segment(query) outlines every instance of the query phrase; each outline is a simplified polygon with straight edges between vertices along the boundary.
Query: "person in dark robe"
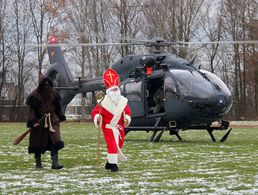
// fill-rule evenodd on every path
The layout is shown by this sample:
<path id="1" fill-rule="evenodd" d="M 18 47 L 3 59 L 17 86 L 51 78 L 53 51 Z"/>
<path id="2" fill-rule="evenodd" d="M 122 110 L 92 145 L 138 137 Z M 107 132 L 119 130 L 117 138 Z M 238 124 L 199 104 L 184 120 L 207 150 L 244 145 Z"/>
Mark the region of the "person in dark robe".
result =
<path id="1" fill-rule="evenodd" d="M 51 169 L 62 169 L 64 165 L 60 165 L 58 161 L 58 151 L 64 147 L 64 143 L 61 139 L 60 130 L 60 122 L 67 120 L 64 114 L 63 114 L 60 102 L 61 98 L 57 91 L 53 87 L 53 82 L 49 78 L 45 77 L 39 82 L 38 87 L 26 98 L 26 103 L 29 107 L 29 111 L 28 116 L 27 125 L 30 129 L 30 133 L 28 151 L 29 154 L 34 153 L 35 156 L 36 168 L 42 168 L 41 155 L 45 153 L 46 151 L 50 151 L 51 155 L 52 165 Z"/>

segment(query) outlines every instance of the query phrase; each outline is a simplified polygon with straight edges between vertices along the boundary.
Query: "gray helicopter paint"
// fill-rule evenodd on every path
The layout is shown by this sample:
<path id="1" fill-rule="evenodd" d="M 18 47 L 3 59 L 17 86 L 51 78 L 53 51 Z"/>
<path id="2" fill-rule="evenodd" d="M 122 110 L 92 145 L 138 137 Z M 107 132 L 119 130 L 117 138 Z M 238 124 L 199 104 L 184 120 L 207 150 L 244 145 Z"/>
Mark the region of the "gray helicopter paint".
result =
<path id="1" fill-rule="evenodd" d="M 135 55 L 137 54 L 130 55 L 120 59 L 118 62 L 114 63 L 111 67 L 118 72 L 123 85 L 134 80 L 142 80 L 143 83 L 141 91 L 142 100 L 137 103 L 128 101 L 133 113 L 131 125 L 126 129 L 145 130 L 166 130 L 187 129 L 196 127 L 208 130 L 211 135 L 209 124 L 215 120 L 217 120 L 222 116 L 230 109 L 229 103 L 233 101 L 228 97 L 226 97 L 225 93 L 214 84 L 195 68 L 193 61 L 188 61 L 184 59 L 176 57 L 175 55 L 156 51 L 156 53 Z M 65 111 L 67 105 L 73 98 L 76 94 L 104 90 L 105 88 L 101 77 L 93 79 L 86 79 L 74 80 L 61 51 L 61 47 L 49 47 L 49 53 L 50 61 L 52 65 L 47 72 L 46 76 L 53 80 L 56 89 L 59 90 L 62 98 L 62 106 Z M 216 92 L 216 94 L 213 98 L 202 99 L 194 97 L 191 99 L 184 97 L 179 87 L 177 77 L 169 69 L 178 69 L 188 72 L 198 72 L 195 74 L 199 74 L 200 83 L 209 81 Z M 155 78 L 166 79 L 166 77 L 172 78 L 175 82 L 177 93 L 175 97 L 171 96 L 164 99 L 165 110 L 154 114 L 149 111 L 149 101 L 151 96 L 146 96 L 146 84 Z M 145 64 L 140 61 L 144 58 L 154 58 L 155 62 L 153 67 L 153 71 L 151 75 L 147 75 L 145 71 Z M 225 129 L 228 127 L 228 123 L 224 123 L 219 129 Z M 168 125 L 173 123 L 173 127 L 169 129 Z M 164 89 L 169 86 L 164 83 Z M 164 96 L 167 92 L 163 90 Z M 223 109 L 227 106 L 229 107 L 224 110 Z M 55 55 L 51 55 L 52 51 Z"/>
<path id="2" fill-rule="evenodd" d="M 65 60 L 60 46 L 54 46 L 52 47 L 48 47 L 48 53 L 50 54 L 49 58 L 50 62 L 52 65 L 48 70 L 46 74 L 49 75 L 54 74 L 50 72 L 56 72 L 60 74 L 58 75 L 63 75 L 61 82 L 68 83 L 66 82 L 71 82 L 74 80 L 70 70 Z M 58 64 L 60 63 L 61 65 Z"/>
<path id="3" fill-rule="evenodd" d="M 62 53 L 61 48 L 60 46 L 54 46 L 52 47 L 48 47 L 49 58 L 51 65 L 51 66 L 47 71 L 45 75 L 50 78 L 53 82 L 55 87 L 72 87 L 70 83 L 74 81 L 73 77 L 69 68 L 66 62 Z M 61 103 L 62 109 L 65 110 L 67 106 L 72 100 L 77 93 L 75 89 L 71 89 L 69 93 L 66 92 L 68 91 L 60 90 L 59 91 L 62 100 Z"/>
<path id="4" fill-rule="evenodd" d="M 111 68 L 117 71 L 120 77 L 121 82 L 129 77 L 129 73 L 135 70 L 136 67 L 140 65 L 139 62 L 141 58 L 144 55 L 130 55 L 121 59 L 115 63 L 111 65 Z"/>

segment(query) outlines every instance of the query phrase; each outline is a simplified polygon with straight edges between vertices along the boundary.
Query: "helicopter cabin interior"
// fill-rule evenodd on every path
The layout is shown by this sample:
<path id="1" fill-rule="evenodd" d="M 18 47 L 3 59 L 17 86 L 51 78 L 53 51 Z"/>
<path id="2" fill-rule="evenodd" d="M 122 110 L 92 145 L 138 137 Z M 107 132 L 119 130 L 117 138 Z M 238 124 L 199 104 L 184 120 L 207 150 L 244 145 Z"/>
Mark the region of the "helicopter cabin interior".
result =
<path id="1" fill-rule="evenodd" d="M 145 82 L 141 79 L 131 80 L 131 82 L 128 82 L 123 85 L 122 86 L 125 97 L 127 97 L 130 107 L 137 108 L 132 110 L 134 110 L 133 117 L 138 117 L 155 114 L 162 113 L 165 111 L 164 108 L 164 76 L 161 77 L 147 78 Z"/>
<path id="2" fill-rule="evenodd" d="M 147 82 L 146 83 L 146 99 L 147 101 L 146 110 L 148 114 L 148 115 L 153 114 L 163 113 L 164 111 L 164 77 L 158 77 L 156 78 L 149 78 Z"/>

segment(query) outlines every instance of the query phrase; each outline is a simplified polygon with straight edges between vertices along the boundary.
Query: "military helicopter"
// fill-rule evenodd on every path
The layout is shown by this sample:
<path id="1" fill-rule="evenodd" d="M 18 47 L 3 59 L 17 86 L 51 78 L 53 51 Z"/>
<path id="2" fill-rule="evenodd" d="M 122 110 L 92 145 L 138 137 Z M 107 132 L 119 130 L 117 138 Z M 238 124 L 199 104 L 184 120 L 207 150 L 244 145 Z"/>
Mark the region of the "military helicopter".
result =
<path id="1" fill-rule="evenodd" d="M 180 131 L 197 129 L 200 130 L 206 130 L 214 143 L 216 140 L 213 134 L 213 130 L 227 130 L 229 126 L 229 122 L 222 119 L 232 106 L 232 99 L 231 92 L 221 79 L 211 72 L 194 67 L 194 60 L 188 61 L 169 53 L 163 52 L 161 48 L 169 46 L 175 43 L 168 42 L 161 38 L 156 37 L 148 41 L 143 41 L 135 43 L 156 48 L 152 53 L 144 54 L 134 54 L 126 56 L 110 66 L 117 71 L 121 80 L 120 86 L 121 92 L 127 98 L 132 111 L 132 120 L 130 126 L 126 128 L 126 133 L 133 131 L 140 131 L 153 132 L 150 138 L 150 142 L 158 142 L 164 131 L 169 131 L 170 135 L 175 135 L 179 140 L 183 140 L 179 134 Z M 53 82 L 56 89 L 59 90 L 62 100 L 62 106 L 64 110 L 76 94 L 82 94 L 104 90 L 105 86 L 101 77 L 93 79 L 74 79 L 62 53 L 61 47 L 57 42 L 56 38 L 52 37 L 48 48 L 48 52 L 51 65 L 46 74 Z M 231 131 L 230 128 L 220 141 L 224 143 Z"/>

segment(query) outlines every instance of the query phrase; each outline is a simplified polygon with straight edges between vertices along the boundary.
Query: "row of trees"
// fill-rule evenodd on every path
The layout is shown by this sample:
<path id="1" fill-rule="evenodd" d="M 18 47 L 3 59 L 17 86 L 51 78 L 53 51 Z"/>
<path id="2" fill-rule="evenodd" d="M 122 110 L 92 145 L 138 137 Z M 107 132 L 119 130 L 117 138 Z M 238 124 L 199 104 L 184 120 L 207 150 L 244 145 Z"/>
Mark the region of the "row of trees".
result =
<path id="1" fill-rule="evenodd" d="M 13 93 L 12 112 L 12 120 L 17 120 L 19 116 L 19 109 L 24 104 L 24 100 L 33 85 L 35 86 L 38 80 L 38 73 L 46 71 L 49 63 L 44 45 L 48 40 L 48 36 L 52 34 L 59 34 L 59 41 L 68 45 L 64 50 L 67 59 L 72 66 L 74 75 L 89 78 L 101 75 L 110 63 L 125 55 L 132 53 L 144 52 L 145 48 L 133 46 L 111 46 L 91 47 L 81 45 L 89 43 L 127 42 L 131 39 L 143 40 L 158 36 L 170 41 L 176 41 L 191 42 L 183 47 L 172 47 L 168 50 L 183 58 L 191 59 L 197 55 L 196 63 L 204 68 L 213 72 L 222 78 L 229 87 L 233 95 L 234 105 L 230 115 L 234 120 L 243 117 L 247 119 L 257 119 L 258 113 L 258 30 L 258 0 L 219 0 L 215 1 L 205 0 L 76 0 L 58 0 L 54 1 L 48 0 L 12 0 L 8 1 L 0 0 L 0 89 L 1 99 L 9 95 L 4 90 L 4 86 L 7 82 L 15 84 L 18 89 Z M 248 44 L 236 41 L 249 41 Z M 222 42 L 215 44 L 211 44 L 207 42 Z"/>

